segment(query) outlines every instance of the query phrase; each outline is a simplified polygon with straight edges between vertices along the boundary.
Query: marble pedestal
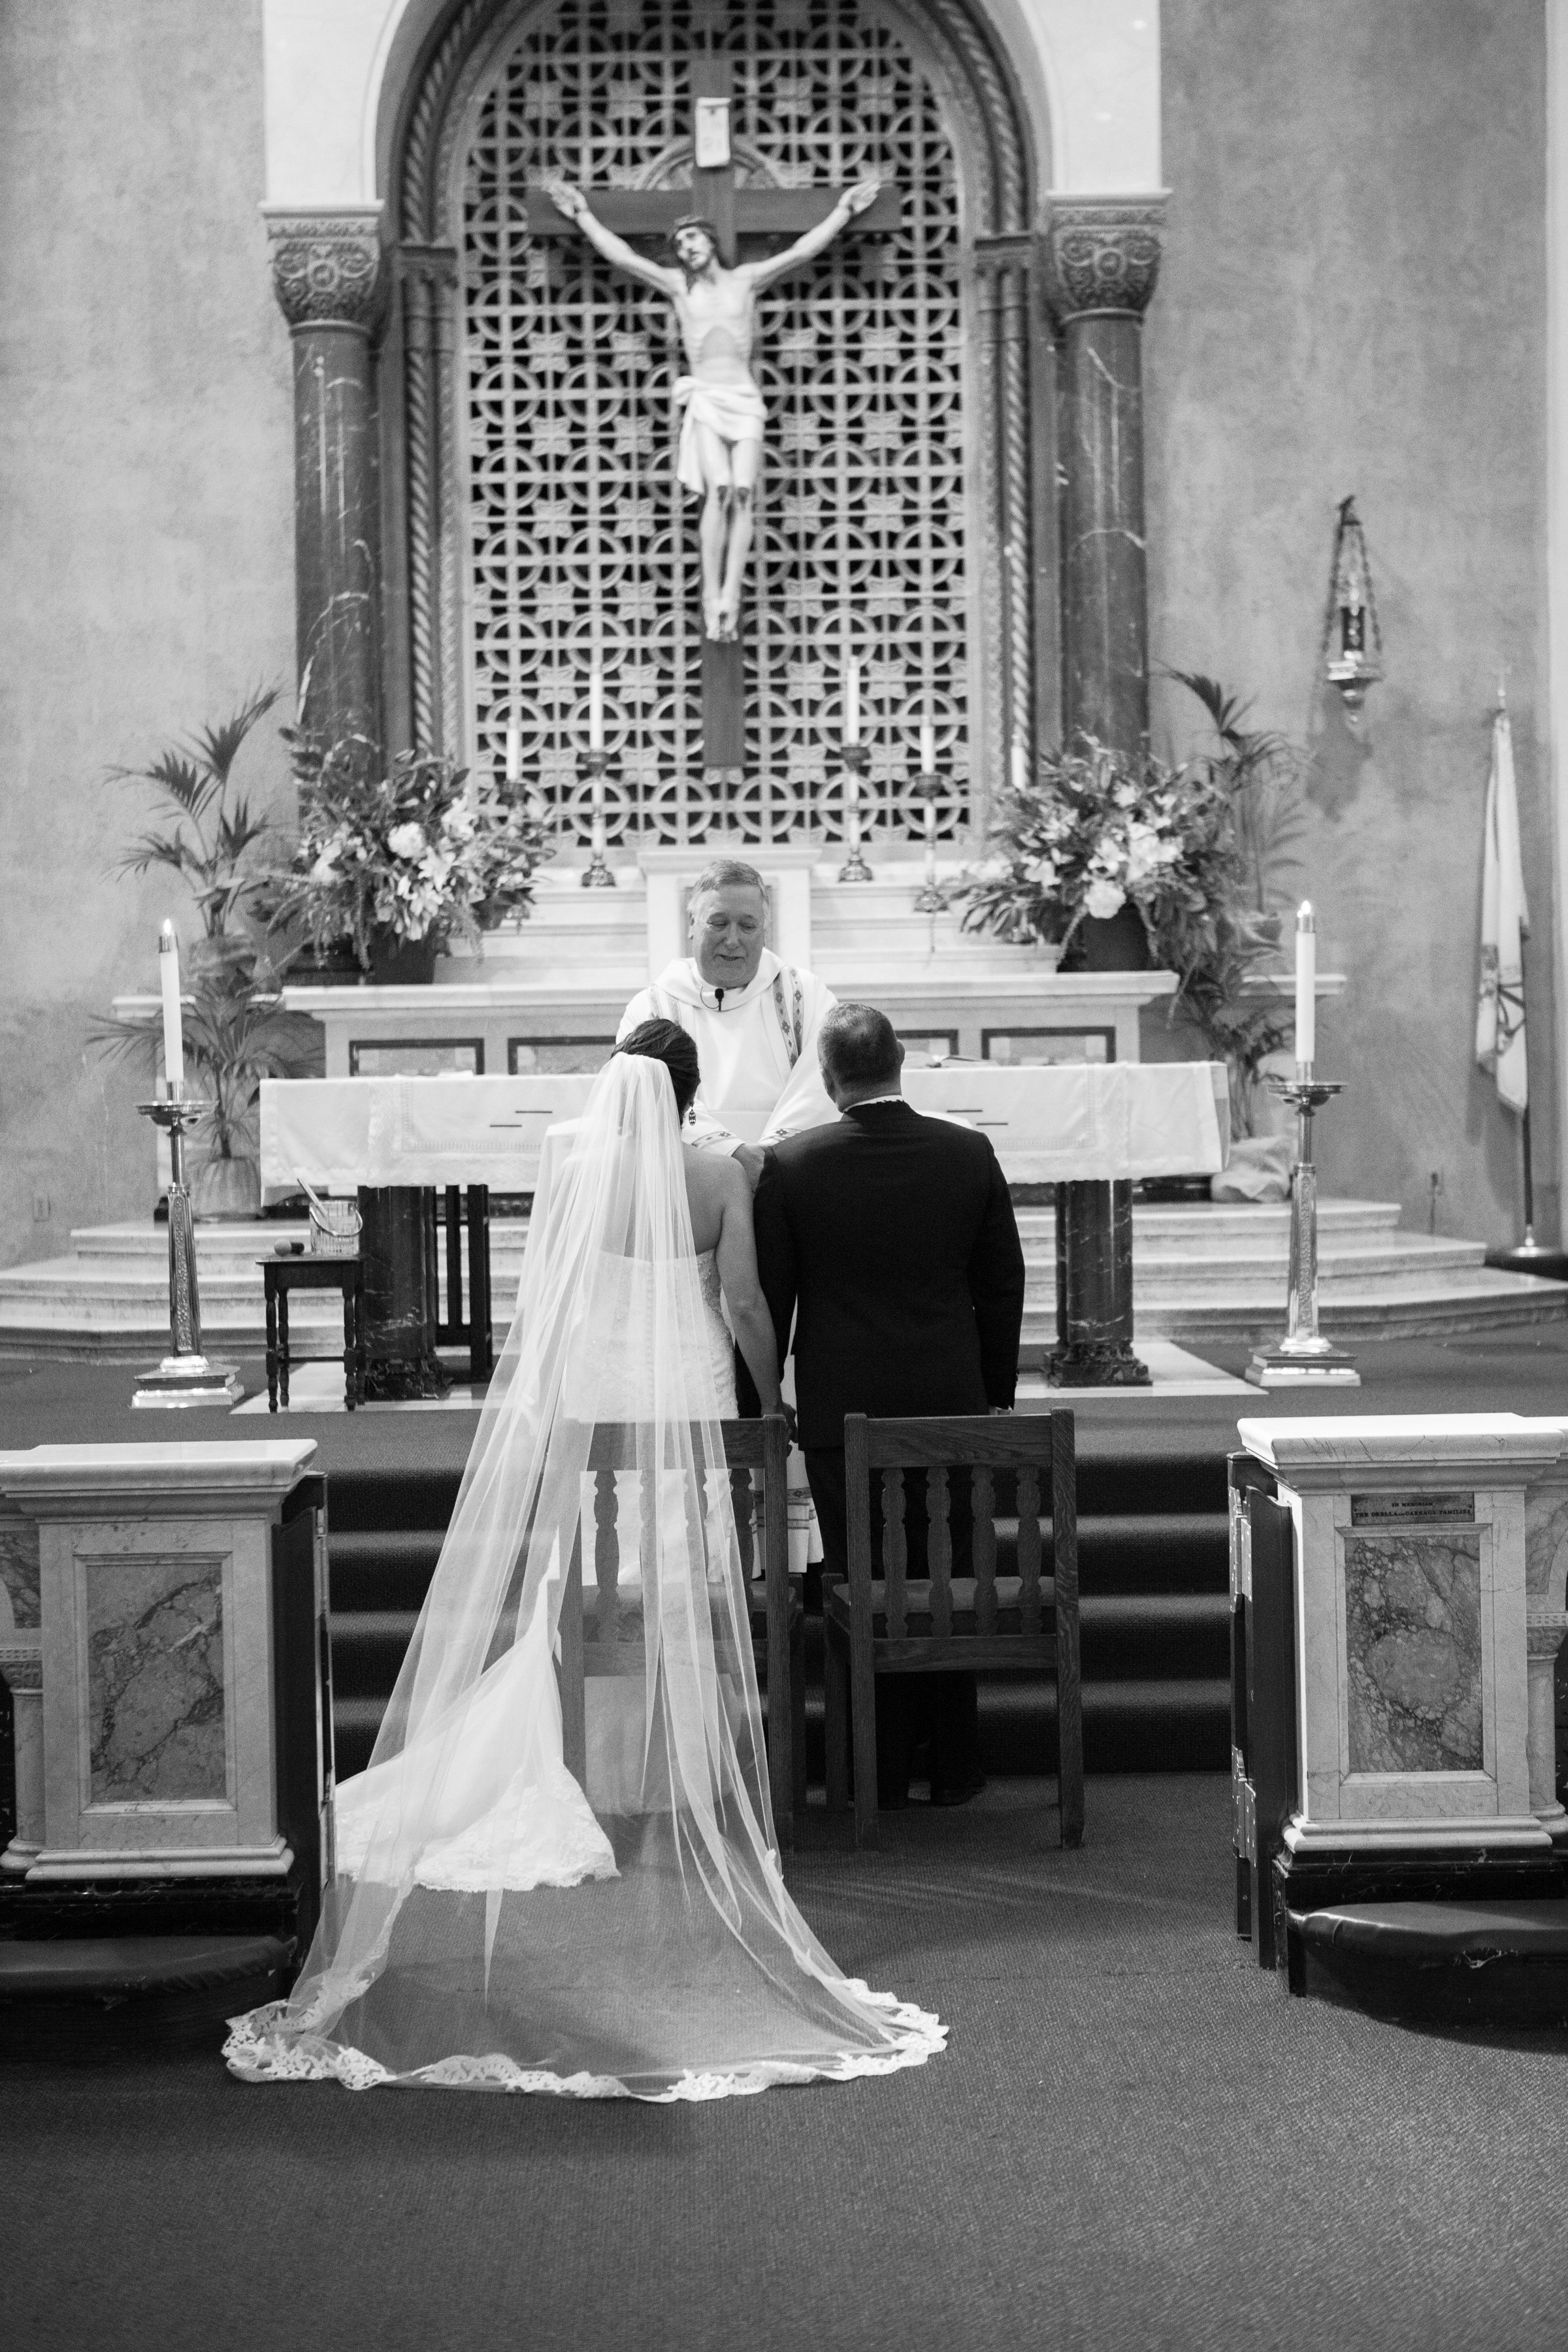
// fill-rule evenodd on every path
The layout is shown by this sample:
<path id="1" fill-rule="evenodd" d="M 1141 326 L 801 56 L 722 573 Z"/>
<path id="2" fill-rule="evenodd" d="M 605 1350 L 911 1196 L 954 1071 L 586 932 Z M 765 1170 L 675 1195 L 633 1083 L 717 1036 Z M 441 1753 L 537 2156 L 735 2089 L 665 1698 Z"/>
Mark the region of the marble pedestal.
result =
<path id="1" fill-rule="evenodd" d="M 16 1623 L 0 1641 L 0 1659 L 16 1706 L 18 1826 L 4 1864 L 13 1896 L 95 1892 L 118 1929 L 129 1922 L 128 1895 L 252 1882 L 313 1918 L 321 1879 L 330 1770 L 330 1717 L 322 1687 L 326 1580 L 323 1481 L 305 1475 L 313 1441 L 254 1444 L 47 1446 L 0 1455 L 5 1587 L 12 1620 L 27 1610 L 28 1534 L 36 1538 L 37 1648 Z M 29 1918 L 21 1933 L 57 1932 Z"/>
<path id="2" fill-rule="evenodd" d="M 1288 1591 L 1272 1598 L 1288 1628 L 1285 1678 L 1252 1691 L 1247 1740 L 1256 1753 L 1280 1727 L 1258 1721 L 1260 1708 L 1289 1717 L 1275 1877 L 1276 1943 L 1281 1908 L 1410 1895 L 1558 1894 L 1563 1886 L 1550 1675 L 1563 1625 L 1563 1582 L 1568 1570 L 1568 1465 L 1558 1470 L 1568 1424 L 1504 1414 L 1240 1421 L 1241 1441 L 1289 1524 Z M 1237 1595 L 1264 1617 L 1264 1597 L 1247 1589 Z"/>

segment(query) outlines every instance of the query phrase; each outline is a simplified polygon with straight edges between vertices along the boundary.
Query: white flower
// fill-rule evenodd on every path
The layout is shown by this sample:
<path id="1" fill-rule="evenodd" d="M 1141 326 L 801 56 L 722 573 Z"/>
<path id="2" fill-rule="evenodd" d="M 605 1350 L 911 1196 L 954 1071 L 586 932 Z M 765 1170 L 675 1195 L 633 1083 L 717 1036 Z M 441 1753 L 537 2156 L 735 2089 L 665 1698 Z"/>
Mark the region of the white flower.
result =
<path id="1" fill-rule="evenodd" d="M 426 849 L 426 837 L 422 827 L 416 823 L 407 822 L 393 829 L 387 836 L 388 848 L 395 856 L 411 860 L 421 857 Z"/>
<path id="2" fill-rule="evenodd" d="M 309 877 L 311 882 L 321 884 L 331 883 L 338 879 L 335 863 L 339 846 L 334 843 L 327 845 L 321 853 L 310 868 Z"/>
<path id="3" fill-rule="evenodd" d="M 465 803 L 458 803 L 447 809 L 443 817 L 442 831 L 455 841 L 465 843 L 472 839 L 476 831 L 476 821 L 472 813 Z"/>
<path id="4" fill-rule="evenodd" d="M 1146 878 L 1161 862 L 1168 862 L 1170 853 L 1163 849 L 1153 828 L 1134 819 L 1128 826 L 1127 878 L 1130 885 Z"/>
<path id="5" fill-rule="evenodd" d="M 1088 915 L 1097 919 L 1108 919 L 1115 916 L 1126 903 L 1125 893 L 1114 883 L 1105 878 L 1098 878 L 1090 883 L 1085 897 L 1085 909 Z"/>
<path id="6" fill-rule="evenodd" d="M 1044 890 L 1049 890 L 1057 885 L 1058 878 L 1058 870 L 1053 858 L 1047 856 L 1036 859 L 1027 869 L 1028 879 Z"/>

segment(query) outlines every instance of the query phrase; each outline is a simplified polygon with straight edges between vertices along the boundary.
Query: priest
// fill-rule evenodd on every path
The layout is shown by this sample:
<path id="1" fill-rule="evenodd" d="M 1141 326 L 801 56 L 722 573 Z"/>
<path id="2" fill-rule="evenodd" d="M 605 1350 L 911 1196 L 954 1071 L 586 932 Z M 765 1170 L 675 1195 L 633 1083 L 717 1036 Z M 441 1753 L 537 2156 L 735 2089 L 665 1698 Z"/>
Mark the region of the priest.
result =
<path id="1" fill-rule="evenodd" d="M 673 1020 L 692 1036 L 698 1047 L 702 1084 L 687 1118 L 686 1141 L 693 1147 L 731 1155 L 739 1160 L 754 1188 L 762 1170 L 763 1148 L 838 1117 L 824 1088 L 817 1050 L 819 1025 L 837 1000 L 815 976 L 787 965 L 764 944 L 766 899 L 763 879 L 752 866 L 732 857 L 712 861 L 698 877 L 688 903 L 691 953 L 668 964 L 653 985 L 633 997 L 620 1023 L 620 1038 L 650 1017 Z"/>

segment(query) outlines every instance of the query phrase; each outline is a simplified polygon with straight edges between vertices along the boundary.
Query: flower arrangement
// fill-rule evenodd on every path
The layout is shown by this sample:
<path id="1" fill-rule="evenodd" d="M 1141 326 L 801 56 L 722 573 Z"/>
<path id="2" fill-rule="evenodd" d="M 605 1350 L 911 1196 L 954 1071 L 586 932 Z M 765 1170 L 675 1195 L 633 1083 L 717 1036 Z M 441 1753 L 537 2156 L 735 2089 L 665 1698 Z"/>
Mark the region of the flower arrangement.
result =
<path id="1" fill-rule="evenodd" d="M 1245 728 L 1246 707 L 1207 677 L 1170 672 L 1208 711 L 1218 746 L 1173 768 L 1147 753 L 1130 758 L 1093 741 L 1044 757 L 1034 782 L 998 793 L 982 859 L 954 893 L 966 901 L 963 925 L 1019 943 L 1070 943 L 1086 919 L 1110 919 L 1131 904 L 1142 920 L 1154 961 L 1180 976 L 1170 1014 L 1194 1023 L 1209 1053 L 1231 1067 L 1233 1121 L 1238 1135 L 1251 1134 L 1260 1066 L 1291 1034 L 1288 1007 L 1247 986 L 1278 954 L 1279 921 L 1271 905 L 1291 868 L 1304 824 L 1297 757 L 1280 737 Z"/>
<path id="2" fill-rule="evenodd" d="M 959 885 L 966 929 L 987 929 L 1016 943 L 1070 942 L 1085 919 L 1110 919 L 1130 903 L 1138 910 L 1158 960 L 1182 971 L 1212 938 L 1214 911 L 1233 892 L 1237 855 L 1228 796 L 1199 762 L 1173 770 L 1149 755 L 1131 760 L 1089 740 L 1083 751 L 1059 751 L 1043 758 L 1034 784 L 1004 789 L 994 804 L 985 857 Z"/>
<path id="3" fill-rule="evenodd" d="M 478 785 L 447 756 L 406 751 L 384 768 L 374 744 L 354 736 L 330 746 L 287 730 L 300 788 L 300 829 L 275 920 L 297 919 L 319 950 L 351 939 L 360 964 L 368 969 L 379 946 L 473 936 L 531 905 L 534 871 L 552 853 L 539 822 L 523 807 Z"/>

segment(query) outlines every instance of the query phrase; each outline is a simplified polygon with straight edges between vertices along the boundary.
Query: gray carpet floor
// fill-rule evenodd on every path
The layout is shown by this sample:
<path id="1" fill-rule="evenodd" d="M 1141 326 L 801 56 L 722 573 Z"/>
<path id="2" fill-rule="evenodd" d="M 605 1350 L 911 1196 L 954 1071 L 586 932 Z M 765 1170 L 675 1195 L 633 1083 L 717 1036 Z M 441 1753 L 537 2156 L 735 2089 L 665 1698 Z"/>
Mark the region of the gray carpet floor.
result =
<path id="1" fill-rule="evenodd" d="M 1231 1934 L 1227 1786 L 1216 1778 L 1092 1780 L 1084 1849 L 1058 1850 L 1049 1782 L 997 1783 L 968 1811 L 891 1816 L 874 1856 L 832 1845 L 819 1818 L 790 1874 L 799 1900 L 843 1966 L 942 2011 L 951 2046 L 926 2067 L 885 2079 L 669 2110 L 474 2095 L 242 2087 L 202 2055 L 93 2070 L 19 2066 L 0 2072 L 0 2335 L 8 2347 L 246 2347 L 246 2352 L 628 2347 L 628 2352 L 805 2352 L 805 2347 L 1535 2347 L 1568 2341 L 1568 2237 L 1561 2219 L 1568 2139 L 1568 2036 L 1442 2035 L 1289 1997 Z"/>

